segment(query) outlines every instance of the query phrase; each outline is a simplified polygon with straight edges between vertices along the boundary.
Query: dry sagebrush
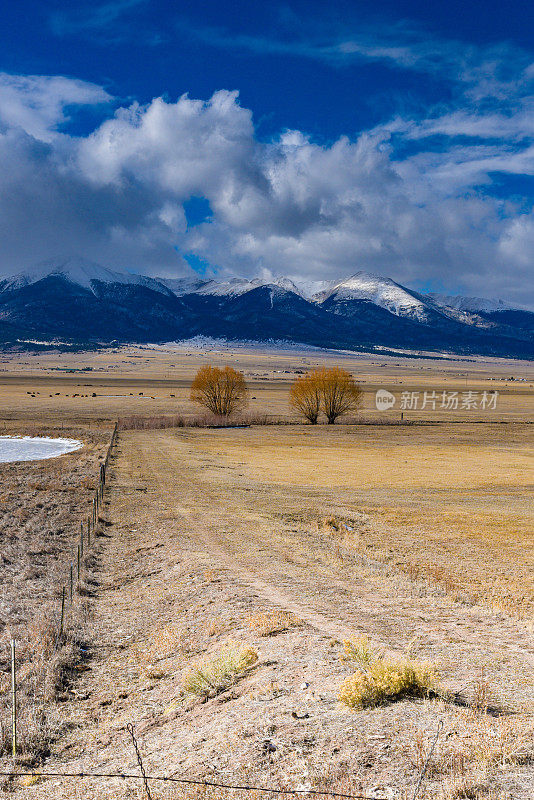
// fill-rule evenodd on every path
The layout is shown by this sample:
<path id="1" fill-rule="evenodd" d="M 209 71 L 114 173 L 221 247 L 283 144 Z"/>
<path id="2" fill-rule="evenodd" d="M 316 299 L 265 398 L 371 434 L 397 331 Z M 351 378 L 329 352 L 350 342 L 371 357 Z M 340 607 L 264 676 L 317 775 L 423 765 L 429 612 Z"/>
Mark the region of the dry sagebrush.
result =
<path id="1" fill-rule="evenodd" d="M 302 627 L 303 623 L 295 614 L 286 610 L 275 610 L 251 616 L 248 620 L 248 626 L 252 632 L 262 637 L 265 637 L 290 630 L 292 628 L 297 628 Z"/>
<path id="2" fill-rule="evenodd" d="M 212 659 L 201 662 L 184 676 L 183 683 L 185 691 L 192 694 L 206 697 L 215 695 L 226 690 L 240 678 L 251 667 L 259 660 L 258 652 L 251 647 L 230 644 L 224 648 Z"/>
<path id="3" fill-rule="evenodd" d="M 425 697 L 437 689 L 437 672 L 430 664 L 415 661 L 407 657 L 398 660 L 390 659 L 376 653 L 371 647 L 365 636 L 354 642 L 344 641 L 344 659 L 356 664 L 358 668 L 353 674 L 344 680 L 339 690 L 338 699 L 344 704 L 352 708 L 359 708 L 379 705 L 406 697 Z"/>

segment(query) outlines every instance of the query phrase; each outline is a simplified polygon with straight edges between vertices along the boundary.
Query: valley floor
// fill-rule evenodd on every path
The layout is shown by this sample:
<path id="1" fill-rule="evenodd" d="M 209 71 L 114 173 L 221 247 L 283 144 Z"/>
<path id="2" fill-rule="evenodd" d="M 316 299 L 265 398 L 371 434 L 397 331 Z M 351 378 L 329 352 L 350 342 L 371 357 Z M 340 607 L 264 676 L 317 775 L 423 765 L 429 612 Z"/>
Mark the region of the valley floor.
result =
<path id="1" fill-rule="evenodd" d="M 530 425 L 499 433 L 498 426 L 475 426 L 474 431 L 360 428 L 252 428 L 244 430 L 122 431 L 114 456 L 104 515 L 106 520 L 95 554 L 97 583 L 92 605 L 90 656 L 62 707 L 64 728 L 46 768 L 70 772 L 137 772 L 137 762 L 125 725 L 134 724 L 147 773 L 291 788 L 324 788 L 379 798 L 410 797 L 440 721 L 444 722 L 420 797 L 526 799 L 532 796 L 534 745 L 533 545 L 525 503 Z M 354 669 L 343 659 L 342 641 L 364 635 L 376 649 L 400 658 L 406 651 L 437 666 L 443 684 L 460 702 L 409 699 L 376 708 L 352 711 L 337 701 L 339 686 Z M 259 658 L 232 687 L 206 700 L 184 691 L 184 677 L 198 661 L 212 659 L 230 642 L 256 649 Z M 139 781 L 43 778 L 18 790 L 25 798 L 143 798 Z M 250 797 L 250 793 L 151 785 L 154 798 L 207 798 Z M 276 611 L 294 614 L 287 630 L 262 636 Z"/>

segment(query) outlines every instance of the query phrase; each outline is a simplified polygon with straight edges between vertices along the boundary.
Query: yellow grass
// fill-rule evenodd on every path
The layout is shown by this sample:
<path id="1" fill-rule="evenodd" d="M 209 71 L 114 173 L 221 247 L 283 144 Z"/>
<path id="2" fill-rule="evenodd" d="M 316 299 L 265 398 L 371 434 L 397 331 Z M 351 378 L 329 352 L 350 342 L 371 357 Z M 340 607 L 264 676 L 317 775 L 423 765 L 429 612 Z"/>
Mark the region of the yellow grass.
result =
<path id="1" fill-rule="evenodd" d="M 228 475 L 238 470 L 244 482 L 261 486 L 271 493 L 293 492 L 295 498 L 304 497 L 305 516 L 311 521 L 313 500 L 318 508 L 343 510 L 333 517 L 316 513 L 314 524 L 335 535 L 336 544 L 404 572 L 411 580 L 427 582 L 462 601 L 483 604 L 528 618 L 534 607 L 534 519 L 531 505 L 526 502 L 534 469 L 534 427 L 529 425 L 443 425 L 402 428 L 371 428 L 366 426 L 277 428 L 194 433 L 195 447 L 224 466 Z"/>
<path id="2" fill-rule="evenodd" d="M 200 662 L 183 676 L 183 684 L 185 691 L 195 695 L 204 696 L 214 695 L 226 690 L 230 686 L 252 666 L 258 661 L 258 653 L 254 648 L 235 645 L 229 645 L 224 648 L 213 658 Z"/>
<path id="3" fill-rule="evenodd" d="M 274 611 L 253 615 L 248 620 L 248 625 L 251 631 L 256 634 L 263 637 L 286 631 L 292 628 L 297 628 L 301 626 L 302 622 L 296 615 L 284 610 L 274 610 Z"/>
<path id="4" fill-rule="evenodd" d="M 378 705 L 400 699 L 404 697 L 426 697 L 436 685 L 436 674 L 433 667 L 406 659 L 405 661 L 396 661 L 389 659 L 377 659 L 368 665 L 367 669 L 360 669 L 343 681 L 339 690 L 338 700 L 351 708 L 359 708 Z"/>

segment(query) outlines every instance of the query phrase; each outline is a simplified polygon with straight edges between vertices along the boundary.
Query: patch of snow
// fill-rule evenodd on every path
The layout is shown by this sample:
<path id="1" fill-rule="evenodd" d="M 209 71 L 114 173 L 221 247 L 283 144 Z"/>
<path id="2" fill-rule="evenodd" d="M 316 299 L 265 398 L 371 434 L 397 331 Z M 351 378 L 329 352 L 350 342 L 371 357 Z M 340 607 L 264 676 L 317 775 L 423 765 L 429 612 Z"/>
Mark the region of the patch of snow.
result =
<path id="1" fill-rule="evenodd" d="M 191 293 L 195 293 L 209 282 L 209 281 L 199 278 L 192 277 L 176 278 L 161 278 L 159 277 L 155 279 L 172 291 L 176 296 L 180 296 Z"/>
<path id="2" fill-rule="evenodd" d="M 66 341 L 56 340 L 49 340 L 27 339 L 23 339 L 17 338 L 16 341 L 17 343 L 26 344 L 30 344 L 48 346 L 63 346 L 73 344 Z"/>
<path id="3" fill-rule="evenodd" d="M 84 444 L 80 441 L 71 439 L 42 437 L 24 437 L 0 436 L 0 463 L 40 460 L 59 456 L 80 449 Z"/>
<path id="4" fill-rule="evenodd" d="M 459 311 L 474 312 L 492 312 L 510 310 L 520 310 L 520 306 L 508 304 L 501 300 L 493 300 L 484 298 L 461 296 L 453 296 L 436 293 L 429 293 L 427 296 L 440 306 L 448 307 Z"/>
<path id="5" fill-rule="evenodd" d="M 258 288 L 264 287 L 275 288 L 301 295 L 299 289 L 294 282 L 287 278 L 282 277 L 265 279 L 257 278 L 251 280 L 239 278 L 234 278 L 224 282 L 210 281 L 199 288 L 195 293 L 203 295 L 224 296 L 239 296 Z"/>
<path id="6" fill-rule="evenodd" d="M 219 350 L 228 351 L 247 348 L 290 351 L 331 352 L 331 350 L 301 343 L 282 340 L 269 339 L 265 340 L 250 340 L 246 339 L 236 340 L 198 335 L 188 339 L 167 342 L 162 344 L 149 344 L 140 346 L 140 349 L 169 350 L 177 351 L 188 350 Z"/>
<path id="7" fill-rule="evenodd" d="M 298 290 L 298 292 L 304 299 L 313 300 L 317 296 L 332 289 L 340 281 L 336 280 L 307 280 L 296 277 L 292 279 L 292 281 Z"/>

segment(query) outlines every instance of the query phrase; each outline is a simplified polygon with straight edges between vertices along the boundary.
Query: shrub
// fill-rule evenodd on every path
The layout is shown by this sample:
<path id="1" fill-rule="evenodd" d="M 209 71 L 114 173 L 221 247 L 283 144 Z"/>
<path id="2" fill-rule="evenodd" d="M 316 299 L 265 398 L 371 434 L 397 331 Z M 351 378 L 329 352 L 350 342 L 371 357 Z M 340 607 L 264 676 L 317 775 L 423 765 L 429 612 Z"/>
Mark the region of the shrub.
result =
<path id="1" fill-rule="evenodd" d="M 259 614 L 249 618 L 248 623 L 250 629 L 258 635 L 264 637 L 289 630 L 291 628 L 301 627 L 303 623 L 297 616 L 286 610 L 275 610 L 263 614 Z"/>
<path id="2" fill-rule="evenodd" d="M 200 696 L 213 696 L 225 690 L 234 683 L 252 666 L 257 662 L 259 656 L 256 650 L 250 647 L 234 645 L 227 645 L 215 658 L 200 663 L 186 674 L 183 679 L 184 691 Z"/>
<path id="3" fill-rule="evenodd" d="M 191 386 L 190 399 L 195 402 L 205 407 L 214 415 L 223 417 L 231 415 L 235 411 L 244 408 L 248 401 L 248 391 L 243 373 L 239 372 L 228 366 L 221 369 L 217 367 L 205 366 L 198 370 Z"/>
<path id="4" fill-rule="evenodd" d="M 208 412 L 186 417 L 179 415 L 162 415 L 150 416 L 134 415 L 118 418 L 118 430 L 144 430 L 188 427 L 193 428 L 221 428 L 244 427 L 255 425 L 281 425 L 281 420 L 275 417 L 270 417 L 264 414 L 246 413 L 232 416 L 231 420 L 228 416 L 215 415 Z"/>
<path id="5" fill-rule="evenodd" d="M 361 636 L 356 641 L 346 640 L 343 641 L 344 652 L 342 658 L 344 660 L 357 662 L 359 665 L 364 666 L 369 665 L 377 656 L 376 652 L 371 646 L 367 636 Z"/>
<path id="6" fill-rule="evenodd" d="M 367 638 L 363 637 L 354 642 L 345 641 L 343 658 L 358 664 L 358 670 L 343 681 L 338 694 L 338 700 L 351 708 L 359 708 L 379 705 L 406 697 L 426 697 L 437 687 L 437 673 L 430 664 L 414 661 L 407 657 L 400 660 L 394 660 L 378 655 L 371 647 Z"/>
<path id="7" fill-rule="evenodd" d="M 119 418 L 118 423 L 118 430 L 161 429 L 179 427 L 183 427 L 185 424 L 184 418 L 180 415 L 156 415 L 150 416 L 133 415 Z"/>

